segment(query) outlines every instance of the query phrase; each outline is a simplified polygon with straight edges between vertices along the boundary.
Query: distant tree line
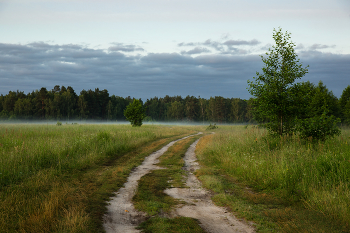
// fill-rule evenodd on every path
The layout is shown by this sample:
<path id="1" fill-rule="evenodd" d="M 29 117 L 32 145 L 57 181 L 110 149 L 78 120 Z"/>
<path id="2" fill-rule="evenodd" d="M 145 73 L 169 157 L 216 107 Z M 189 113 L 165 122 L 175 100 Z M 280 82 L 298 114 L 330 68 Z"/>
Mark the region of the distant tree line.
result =
<path id="1" fill-rule="evenodd" d="M 107 90 L 81 90 L 79 97 L 71 86 L 66 87 L 56 85 L 52 90 L 48 90 L 44 87 L 27 94 L 19 91 L 15 92 L 11 91 L 6 95 L 0 95 L 0 120 L 62 120 L 66 121 L 73 120 L 125 120 L 124 111 L 129 104 L 133 102 L 133 98 L 129 97 L 124 98 L 114 95 L 110 96 Z M 252 118 L 249 101 L 236 98 L 225 98 L 218 96 L 207 99 L 191 96 L 184 97 L 178 96 L 171 97 L 167 95 L 163 98 L 156 97 L 149 99 L 144 103 L 141 101 L 146 111 L 146 117 L 145 121 L 161 121 L 210 122 L 226 123 L 243 122 L 251 122 Z"/>
<path id="2" fill-rule="evenodd" d="M 0 120 L 58 120 L 62 121 L 79 120 L 90 120 L 117 121 L 125 120 L 124 111 L 129 104 L 133 102 L 133 98 L 129 97 L 124 98 L 114 95 L 110 96 L 107 90 L 82 90 L 78 96 L 72 87 L 56 86 L 52 90 L 48 90 L 44 87 L 27 94 L 19 91 L 11 91 L 6 95 L 0 95 Z M 170 122 L 174 121 L 191 122 L 241 123 L 248 122 L 253 122 L 252 105 L 253 99 L 245 100 L 238 98 L 225 98 L 217 96 L 206 99 L 200 97 L 188 96 L 184 98 L 180 96 L 169 97 L 168 95 L 162 98 L 155 97 L 147 100 L 143 104 L 146 111 L 146 117 L 144 121 L 159 121 Z M 350 123 L 350 85 L 345 89 L 342 96 L 339 100 L 320 83 L 318 87 L 310 84 L 316 92 L 315 97 L 310 103 L 310 109 L 318 110 L 318 102 L 326 103 L 330 108 L 333 115 L 342 119 L 343 122 Z"/>
<path id="3" fill-rule="evenodd" d="M 149 119 L 157 121 L 176 121 L 199 122 L 237 123 L 248 122 L 253 121 L 252 117 L 249 100 L 244 100 L 237 98 L 225 98 L 218 96 L 212 97 L 209 99 L 205 99 L 200 97 L 188 96 L 184 98 L 177 96 L 172 97 L 166 96 L 162 98 L 155 97 L 147 100 L 144 105 L 146 108 L 146 113 L 147 117 L 145 120 Z"/>
<path id="4" fill-rule="evenodd" d="M 22 92 L 18 91 L 17 92 L 11 91 L 6 95 L 0 95 L 0 119 L 4 120 L 6 119 L 13 120 L 17 119 L 22 120 L 104 120 L 125 120 L 123 112 L 126 107 L 133 99 L 129 97 L 125 98 L 119 97 L 114 95 L 110 96 L 107 90 L 100 90 L 97 88 L 94 90 L 81 90 L 79 97 L 71 86 L 65 87 L 56 85 L 52 90 L 48 90 L 44 87 L 39 90 L 36 90 L 26 95 Z"/>

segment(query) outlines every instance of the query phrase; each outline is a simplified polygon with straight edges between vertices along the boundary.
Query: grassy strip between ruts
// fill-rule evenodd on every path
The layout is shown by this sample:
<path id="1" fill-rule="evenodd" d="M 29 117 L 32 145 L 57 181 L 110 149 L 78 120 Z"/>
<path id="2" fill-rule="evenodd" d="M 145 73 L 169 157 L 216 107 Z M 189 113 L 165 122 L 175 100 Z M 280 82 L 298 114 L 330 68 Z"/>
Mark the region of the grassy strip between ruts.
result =
<path id="1" fill-rule="evenodd" d="M 187 233 L 196 232 L 200 233 L 204 232 L 195 219 L 183 217 L 172 218 L 172 219 L 166 217 L 170 209 L 181 202 L 167 195 L 163 192 L 165 189 L 173 187 L 183 188 L 186 186 L 184 185 L 186 173 L 182 168 L 184 164 L 183 158 L 188 148 L 199 136 L 195 136 L 178 142 L 168 149 L 169 150 L 160 157 L 159 166 L 166 169 L 154 170 L 140 179 L 138 189 L 133 199 L 136 208 L 141 211 L 145 212 L 151 217 L 138 227 L 144 232 L 157 232 L 161 233 L 172 232 L 189 232 Z"/>
<path id="2" fill-rule="evenodd" d="M 163 126 L 148 126 L 140 128 L 133 128 L 129 126 L 102 125 L 96 126 L 69 125 L 65 126 L 30 126 L 6 125 L 0 127 L 1 174 L 2 181 L 0 193 L 1 200 L 0 207 L 0 232 L 103 232 L 102 225 L 102 217 L 105 211 L 105 201 L 124 184 L 132 168 L 141 164 L 145 156 L 159 149 L 171 141 L 195 132 L 194 127 L 174 127 L 170 130 Z M 26 172 L 25 176 L 20 175 L 21 171 Z M 4 166 L 7 162 L 8 166 Z"/>
<path id="3" fill-rule="evenodd" d="M 295 135 L 288 138 L 272 138 L 267 135 L 265 130 L 254 127 L 232 126 L 228 127 L 220 126 L 215 135 L 209 135 L 202 138 L 197 145 L 196 153 L 202 169 L 197 170 L 196 175 L 202 182 L 205 187 L 215 192 L 213 199 L 216 204 L 228 207 L 238 217 L 242 217 L 249 221 L 253 221 L 258 232 L 332 232 L 337 233 L 350 231 L 349 220 L 350 209 L 349 182 L 350 149 L 348 144 L 350 144 L 349 129 L 343 129 L 341 136 L 324 142 L 316 142 L 302 141 Z"/>

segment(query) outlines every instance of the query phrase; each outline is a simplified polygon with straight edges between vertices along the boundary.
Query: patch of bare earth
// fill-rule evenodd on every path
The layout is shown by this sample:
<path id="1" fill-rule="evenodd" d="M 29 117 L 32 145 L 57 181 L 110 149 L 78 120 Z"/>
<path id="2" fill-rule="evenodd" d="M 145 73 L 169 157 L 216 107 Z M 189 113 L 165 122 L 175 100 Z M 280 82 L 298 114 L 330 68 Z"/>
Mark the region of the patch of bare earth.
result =
<path id="1" fill-rule="evenodd" d="M 120 188 L 115 197 L 111 198 L 112 199 L 108 202 L 107 211 L 104 217 L 104 221 L 103 226 L 107 233 L 128 233 L 141 232 L 134 228 L 146 219 L 146 214 L 135 210 L 135 209 L 132 203 L 132 199 L 135 194 L 140 178 L 148 173 L 153 170 L 160 169 L 160 167 L 154 165 L 159 162 L 158 158 L 162 155 L 173 145 L 178 141 L 188 138 L 188 136 L 172 142 L 171 142 L 159 150 L 146 157 L 142 164 L 132 171 L 127 181 L 124 185 L 124 187 Z"/>
<path id="2" fill-rule="evenodd" d="M 172 217 L 181 216 L 194 218 L 199 220 L 201 227 L 206 231 L 212 233 L 225 233 L 244 232 L 248 233 L 255 232 L 254 228 L 245 222 L 239 220 L 225 209 L 226 208 L 216 206 L 211 200 L 211 195 L 207 190 L 203 189 L 200 182 L 193 173 L 195 170 L 199 169 L 199 165 L 196 161 L 195 148 L 199 140 L 193 143 L 187 151 L 184 158 L 185 162 L 184 170 L 188 171 L 188 176 L 186 184 L 189 188 L 176 188 L 166 189 L 164 192 L 170 196 L 185 201 L 187 204 L 177 207 L 172 213 Z"/>

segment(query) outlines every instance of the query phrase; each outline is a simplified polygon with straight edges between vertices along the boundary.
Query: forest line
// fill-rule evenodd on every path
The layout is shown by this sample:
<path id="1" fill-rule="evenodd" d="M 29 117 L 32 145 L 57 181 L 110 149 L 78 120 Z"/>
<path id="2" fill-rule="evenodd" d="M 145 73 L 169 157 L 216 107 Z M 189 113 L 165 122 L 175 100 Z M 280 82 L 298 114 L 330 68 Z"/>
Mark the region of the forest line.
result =
<path id="1" fill-rule="evenodd" d="M 109 96 L 108 89 L 101 90 L 97 88 L 94 90 L 82 90 L 78 96 L 73 88 L 56 85 L 51 91 L 44 87 L 27 94 L 19 91 L 11 91 L 6 95 L 0 95 L 0 120 L 86 120 L 119 121 L 126 120 L 124 113 L 125 108 L 134 100 L 130 96 L 126 98 L 114 95 Z M 147 116 L 143 121 L 182 121 L 193 122 L 208 121 L 222 123 L 229 123 L 248 122 L 252 121 L 252 116 L 250 110 L 249 100 L 245 100 L 237 98 L 225 98 L 218 96 L 207 99 L 191 96 L 184 97 L 176 96 L 171 97 L 167 95 L 162 98 L 155 97 L 142 102 Z"/>
<path id="2" fill-rule="evenodd" d="M 19 91 L 11 91 L 6 95 L 0 95 L 0 120 L 58 120 L 62 121 L 79 120 L 121 121 L 126 120 L 124 113 L 125 108 L 134 100 L 130 96 L 126 98 L 114 95 L 110 95 L 106 89 L 102 90 L 98 88 L 94 90 L 82 90 L 78 96 L 73 88 L 56 85 L 51 91 L 44 87 L 27 94 Z M 166 95 L 165 97 L 154 97 L 142 102 L 147 116 L 144 120 L 145 122 L 154 121 L 162 121 L 205 122 L 228 123 L 235 123 L 254 122 L 252 111 L 252 99 L 247 100 L 238 98 L 226 98 L 219 96 L 211 97 L 208 99 L 188 95 L 184 98 L 181 96 L 170 96 Z M 327 104 L 332 110 L 332 115 L 341 118 L 343 123 L 350 123 L 350 117 L 346 110 L 350 105 L 350 86 L 344 89 L 343 93 L 340 100 L 320 82 L 315 88 L 320 90 L 319 95 L 315 95 L 315 101 L 309 104 L 315 104 L 315 107 L 320 104 Z"/>

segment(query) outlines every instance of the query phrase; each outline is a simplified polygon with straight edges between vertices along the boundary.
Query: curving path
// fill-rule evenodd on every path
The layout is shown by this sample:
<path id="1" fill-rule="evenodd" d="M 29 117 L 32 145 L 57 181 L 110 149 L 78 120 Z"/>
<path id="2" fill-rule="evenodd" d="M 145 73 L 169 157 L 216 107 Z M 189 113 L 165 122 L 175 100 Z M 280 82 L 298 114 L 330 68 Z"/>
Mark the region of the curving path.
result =
<path id="1" fill-rule="evenodd" d="M 193 173 L 195 170 L 199 169 L 199 165 L 196 161 L 195 148 L 199 139 L 191 145 L 185 154 L 184 160 L 185 164 L 184 169 L 189 172 L 186 184 L 189 188 L 176 188 L 166 189 L 164 192 L 172 197 L 183 200 L 186 204 L 178 207 L 172 212 L 171 216 L 181 216 L 194 218 L 199 220 L 201 227 L 206 231 L 212 233 L 233 233 L 237 232 L 252 233 L 256 231 L 251 226 L 239 220 L 234 216 L 222 207 L 219 207 L 213 204 L 210 193 L 202 187 L 200 182 Z M 132 199 L 137 189 L 138 183 L 141 177 L 153 170 L 162 168 L 155 165 L 158 161 L 158 158 L 162 155 L 173 145 L 178 141 L 185 139 L 192 136 L 188 136 L 171 142 L 159 150 L 146 157 L 143 163 L 134 170 L 129 176 L 127 181 L 124 185 L 108 203 L 107 209 L 107 213 L 104 217 L 104 228 L 107 233 L 136 233 L 141 232 L 134 228 L 146 219 L 146 214 L 135 210 L 132 203 Z"/>

